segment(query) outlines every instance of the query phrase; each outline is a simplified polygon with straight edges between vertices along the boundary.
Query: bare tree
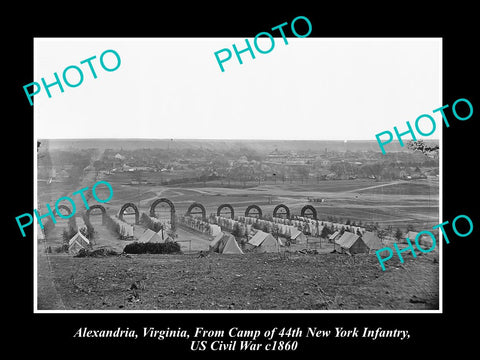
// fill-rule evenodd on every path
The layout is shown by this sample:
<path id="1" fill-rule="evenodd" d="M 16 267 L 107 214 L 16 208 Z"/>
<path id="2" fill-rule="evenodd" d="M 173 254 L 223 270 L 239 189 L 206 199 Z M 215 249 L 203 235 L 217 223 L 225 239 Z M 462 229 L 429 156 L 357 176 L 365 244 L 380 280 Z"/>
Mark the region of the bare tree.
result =
<path id="1" fill-rule="evenodd" d="M 425 155 L 429 157 L 434 158 L 438 157 L 439 149 L 439 145 L 431 145 L 433 146 L 427 145 L 423 140 L 419 140 L 415 141 L 411 140 L 406 144 L 408 148 L 414 151 L 419 151 L 423 153 Z"/>

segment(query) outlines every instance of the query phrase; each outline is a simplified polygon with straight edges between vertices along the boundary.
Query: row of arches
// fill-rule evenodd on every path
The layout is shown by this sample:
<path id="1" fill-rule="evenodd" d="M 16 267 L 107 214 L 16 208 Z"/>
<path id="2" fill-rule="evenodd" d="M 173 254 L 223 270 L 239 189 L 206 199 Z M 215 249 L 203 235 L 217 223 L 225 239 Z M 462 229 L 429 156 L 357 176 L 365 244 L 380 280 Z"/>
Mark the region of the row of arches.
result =
<path id="1" fill-rule="evenodd" d="M 170 217 L 172 229 L 175 229 L 175 205 L 168 199 L 162 198 L 156 200 L 151 204 L 150 211 L 150 216 L 155 218 L 155 210 L 158 205 L 165 202 L 170 208 Z M 202 219 L 206 221 L 206 209 L 202 204 L 195 202 L 189 206 L 186 213 L 187 216 L 197 215 L 201 215 Z M 132 208 L 135 215 L 135 224 L 138 224 L 140 216 L 139 211 L 136 205 L 132 203 L 126 203 L 121 208 L 118 217 L 123 221 L 126 210 Z M 229 204 L 222 204 L 217 209 L 217 216 L 229 216 L 230 218 L 234 218 L 235 214 L 233 206 Z M 285 204 L 279 204 L 273 209 L 273 217 L 281 217 L 290 218 L 290 210 Z M 317 211 L 312 205 L 305 205 L 301 210 L 300 216 L 304 217 L 317 219 Z M 262 217 L 262 210 L 258 205 L 252 204 L 245 209 L 245 216 L 256 217 Z M 96 209 L 100 209 L 102 213 L 102 224 L 105 224 L 106 209 L 101 205 L 92 205 L 86 212 L 88 219 L 92 210 Z M 71 210 L 65 205 L 59 205 L 58 209 L 61 209 L 67 213 L 66 215 L 71 214 Z"/>
<path id="2" fill-rule="evenodd" d="M 202 219 L 206 220 L 206 211 L 205 207 L 201 204 L 196 202 L 190 205 L 186 213 L 187 216 L 195 215 L 200 214 Z M 290 210 L 285 204 L 280 204 L 275 207 L 273 211 L 273 217 L 281 217 L 290 218 Z M 262 217 L 263 214 L 261 209 L 258 205 L 252 204 L 246 208 L 245 212 L 245 216 Z M 310 218 L 317 219 L 317 211 L 313 206 L 309 205 L 305 205 L 301 210 L 301 216 Z M 227 209 L 228 214 L 230 218 L 234 218 L 235 213 L 233 207 L 229 204 L 223 204 L 218 207 L 217 212 L 217 216 L 221 216 L 224 209 Z"/>

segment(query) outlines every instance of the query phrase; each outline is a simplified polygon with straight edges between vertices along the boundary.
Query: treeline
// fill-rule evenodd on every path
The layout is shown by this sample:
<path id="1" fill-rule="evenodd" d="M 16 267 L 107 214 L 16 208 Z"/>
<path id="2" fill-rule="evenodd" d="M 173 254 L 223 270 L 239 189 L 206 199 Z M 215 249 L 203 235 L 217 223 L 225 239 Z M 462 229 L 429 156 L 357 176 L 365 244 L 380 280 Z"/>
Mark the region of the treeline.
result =
<path id="1" fill-rule="evenodd" d="M 213 175 L 202 175 L 195 177 L 189 177 L 174 179 L 169 179 L 162 181 L 161 180 L 161 185 L 168 185 L 183 184 L 190 183 L 203 182 L 217 180 L 222 178 L 221 176 L 212 174 Z"/>

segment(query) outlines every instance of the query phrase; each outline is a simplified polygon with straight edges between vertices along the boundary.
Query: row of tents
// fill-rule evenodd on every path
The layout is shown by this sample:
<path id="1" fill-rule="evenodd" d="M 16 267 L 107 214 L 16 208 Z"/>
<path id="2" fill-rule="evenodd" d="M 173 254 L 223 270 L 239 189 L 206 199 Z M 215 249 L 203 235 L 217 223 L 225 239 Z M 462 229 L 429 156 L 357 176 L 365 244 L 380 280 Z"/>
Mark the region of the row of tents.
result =
<path id="1" fill-rule="evenodd" d="M 342 234 L 339 232 L 333 233 L 331 237 L 338 248 L 339 252 L 352 254 L 365 253 L 370 253 L 375 251 L 384 247 L 380 239 L 372 232 L 365 232 L 362 236 L 346 231 Z M 285 240 L 280 237 L 277 240 L 272 234 L 258 230 L 248 241 L 245 245 L 245 251 L 262 253 L 267 252 L 279 252 L 281 247 L 285 245 Z M 244 254 L 239 246 L 234 236 L 227 232 L 222 232 L 214 238 L 210 245 L 210 250 L 227 254 Z M 297 230 L 297 233 L 293 234 L 296 244 L 306 244 L 308 240 L 301 231 Z"/>
<path id="2" fill-rule="evenodd" d="M 171 229 L 171 220 L 167 219 L 161 219 L 154 217 L 147 215 L 149 214 L 143 213 L 142 212 L 142 216 L 146 216 L 152 223 L 156 225 L 158 224 L 157 228 L 160 228 L 161 225 L 164 229 Z"/>
<path id="3" fill-rule="evenodd" d="M 333 239 L 335 246 L 339 245 L 338 251 L 344 253 L 352 254 L 365 253 L 369 253 L 374 252 L 379 249 L 383 248 L 384 246 L 380 239 L 372 232 L 365 232 L 360 236 L 351 232 L 345 231 L 341 236 L 339 232 L 337 232 L 331 235 L 329 239 Z"/>
<path id="4" fill-rule="evenodd" d="M 166 231 L 162 230 L 160 230 L 156 232 L 150 229 L 146 229 L 138 239 L 137 242 L 144 243 L 151 242 L 160 243 L 169 242 L 173 242 L 174 240 L 168 235 Z"/>
<path id="5" fill-rule="evenodd" d="M 342 228 L 351 232 L 362 234 L 366 232 L 365 228 L 361 227 L 311 219 L 302 217 L 298 217 L 295 219 L 287 219 L 274 217 L 273 221 L 251 217 L 239 216 L 234 219 L 217 216 L 212 216 L 210 220 L 212 222 L 219 225 L 228 231 L 233 231 L 237 225 L 243 229 L 244 229 L 244 234 L 251 234 L 253 225 L 260 225 L 264 231 L 269 233 L 278 232 L 279 237 L 290 238 L 295 242 L 295 238 L 301 233 L 316 237 L 320 237 L 325 226 L 340 231 Z"/>
<path id="6" fill-rule="evenodd" d="M 287 238 L 292 238 L 299 231 L 305 234 L 318 237 L 322 233 L 323 227 L 318 221 L 310 223 L 304 222 L 297 220 L 289 220 L 289 224 L 285 224 L 281 222 L 276 222 L 275 223 L 275 219 L 279 220 L 281 218 L 274 218 L 273 217 L 274 221 L 265 220 L 253 217 L 249 217 L 239 216 L 239 221 L 246 223 L 247 227 L 254 224 L 259 225 L 268 232 L 272 232 L 274 231 L 278 232 L 279 236 Z"/>
<path id="7" fill-rule="evenodd" d="M 185 225 L 190 228 L 195 230 L 209 235 L 215 237 L 221 232 L 221 228 L 219 225 L 210 223 L 199 218 L 188 216 L 181 216 L 179 219 L 181 224 Z"/>
<path id="8" fill-rule="evenodd" d="M 92 245 L 90 241 L 79 231 L 69 240 L 68 246 L 68 250 L 69 254 L 74 255 L 78 253 L 82 249 L 91 249 Z M 173 242 L 174 240 L 165 232 L 162 233 L 162 229 L 158 232 L 153 231 L 149 229 L 146 229 L 137 241 L 141 243 L 145 243 L 150 242 L 158 243 Z"/>
<path id="9" fill-rule="evenodd" d="M 259 230 L 255 234 L 245 245 L 245 251 L 261 253 L 270 252 L 279 252 L 280 248 L 283 244 L 281 240 L 278 240 L 270 234 Z M 244 253 L 238 244 L 234 236 L 227 232 L 221 232 L 213 239 L 209 246 L 210 250 L 216 252 L 224 254 L 242 254 Z"/>
<path id="10" fill-rule="evenodd" d="M 241 236 L 249 236 L 256 233 L 258 230 L 253 227 L 253 224 L 261 225 L 266 233 L 272 233 L 275 229 L 280 237 L 292 239 L 294 241 L 299 237 L 303 237 L 306 241 L 306 238 L 302 231 L 293 225 L 275 224 L 270 221 L 261 219 L 239 216 L 236 220 L 219 216 L 214 216 L 209 220 L 216 224 L 210 224 L 211 226 L 218 224 L 223 229 L 232 232 L 237 228 L 240 229 Z M 320 227 L 320 232 L 324 228 Z"/>
<path id="11" fill-rule="evenodd" d="M 116 216 L 111 217 L 111 218 L 115 223 L 119 225 L 120 230 L 120 235 L 121 235 L 126 238 L 130 238 L 134 236 L 134 230 L 133 226 L 121 220 Z"/>
<path id="12" fill-rule="evenodd" d="M 335 230 L 339 230 L 344 229 L 355 233 L 359 232 L 362 233 L 366 231 L 365 227 L 356 226 L 333 222 L 313 219 L 297 216 L 295 218 L 291 219 L 275 217 L 272 218 L 273 221 L 266 220 L 253 217 L 238 216 L 238 220 L 247 224 L 263 224 L 271 228 L 280 226 L 281 231 L 286 228 L 284 226 L 299 228 L 306 234 L 319 237 L 322 233 L 323 227 L 333 228 Z"/>

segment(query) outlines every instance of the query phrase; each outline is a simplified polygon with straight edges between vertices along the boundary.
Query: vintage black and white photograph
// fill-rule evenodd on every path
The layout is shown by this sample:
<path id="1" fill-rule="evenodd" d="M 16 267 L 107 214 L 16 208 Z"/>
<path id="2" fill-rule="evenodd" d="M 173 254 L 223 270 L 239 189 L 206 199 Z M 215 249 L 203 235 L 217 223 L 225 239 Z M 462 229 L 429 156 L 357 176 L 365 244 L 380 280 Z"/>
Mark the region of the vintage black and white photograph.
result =
<path id="1" fill-rule="evenodd" d="M 274 50 L 265 55 L 254 49 L 236 55 L 232 43 L 240 50 L 248 47 L 244 38 L 74 38 L 35 38 L 34 80 L 42 86 L 34 98 L 35 138 L 35 220 L 36 247 L 34 304 L 36 312 L 93 311 L 133 312 L 137 311 L 312 312 L 437 312 L 441 310 L 441 233 L 433 227 L 441 222 L 442 116 L 437 110 L 442 104 L 442 40 L 437 38 L 291 38 L 286 43 L 276 36 Z M 214 53 L 225 48 L 233 54 L 221 70 Z M 435 118 L 436 128 L 424 118 L 415 122 L 423 113 Z"/>

